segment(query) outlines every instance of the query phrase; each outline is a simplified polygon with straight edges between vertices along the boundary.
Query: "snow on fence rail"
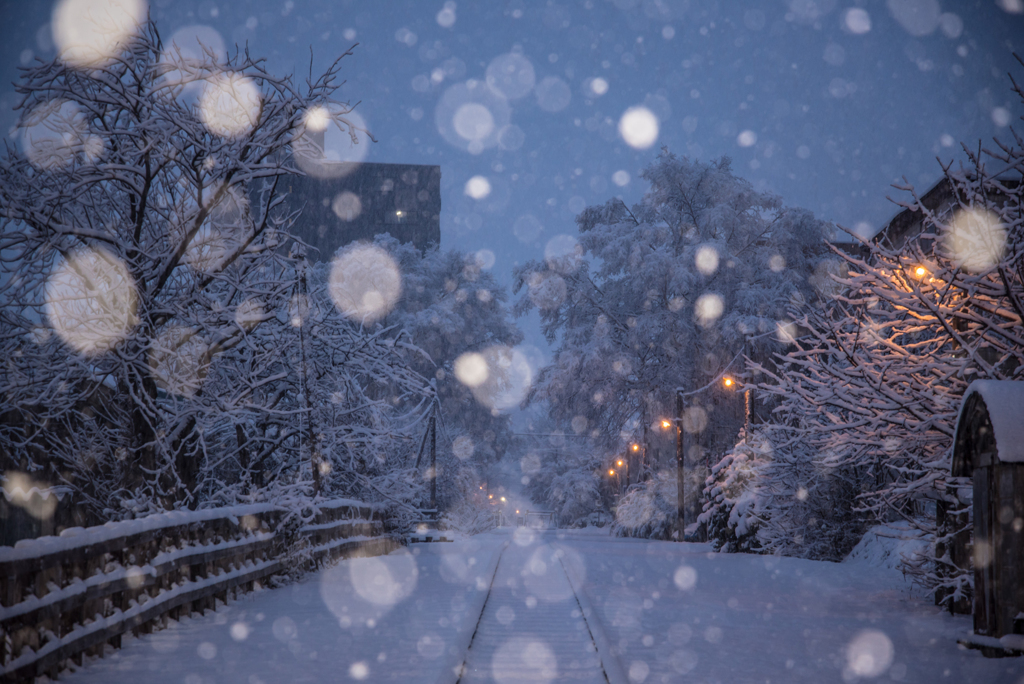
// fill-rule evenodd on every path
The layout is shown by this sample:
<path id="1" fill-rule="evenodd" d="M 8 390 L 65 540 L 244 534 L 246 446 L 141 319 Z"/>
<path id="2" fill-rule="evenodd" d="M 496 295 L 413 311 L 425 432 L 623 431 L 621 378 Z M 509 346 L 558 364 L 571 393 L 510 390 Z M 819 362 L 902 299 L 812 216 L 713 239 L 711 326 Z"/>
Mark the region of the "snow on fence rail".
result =
<path id="1" fill-rule="evenodd" d="M 54 680 L 69 658 L 81 665 L 84 655 L 102 655 L 106 643 L 119 648 L 123 633 L 147 633 L 181 616 L 216 608 L 216 601 L 227 602 L 228 596 L 250 591 L 265 578 L 282 572 L 296 562 L 310 566 L 342 556 L 384 554 L 403 543 L 385 527 L 381 508 L 346 499 L 318 504 L 314 518 L 290 534 L 286 511 L 268 504 L 193 511 L 177 511 L 85 529 L 67 529 L 59 536 L 24 541 L 13 547 L 0 547 L 0 659 L 3 682 L 28 682 L 45 674 Z"/>

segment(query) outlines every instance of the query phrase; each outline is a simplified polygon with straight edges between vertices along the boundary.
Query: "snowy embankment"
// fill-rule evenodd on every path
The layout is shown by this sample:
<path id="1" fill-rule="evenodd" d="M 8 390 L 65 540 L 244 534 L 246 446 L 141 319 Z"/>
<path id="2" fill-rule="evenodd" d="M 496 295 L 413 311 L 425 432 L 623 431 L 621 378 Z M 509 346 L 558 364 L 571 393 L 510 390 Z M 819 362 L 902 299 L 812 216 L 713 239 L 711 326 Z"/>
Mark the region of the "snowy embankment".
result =
<path id="1" fill-rule="evenodd" d="M 980 653 L 959 648 L 955 640 L 972 627 L 969 616 L 950 616 L 913 594 L 900 572 L 859 560 L 840 564 L 770 556 L 714 553 L 705 545 L 614 538 L 586 532 L 560 531 L 514 535 L 499 565 L 482 620 L 478 620 L 493 561 L 510 535 L 497 532 L 447 544 L 414 545 L 385 557 L 346 560 L 299 583 L 245 597 L 205 617 L 188 620 L 125 644 L 124 648 L 64 679 L 71 684 L 168 683 L 289 683 L 361 680 L 371 682 L 448 682 L 473 629 L 484 635 L 469 653 L 474 681 L 514 682 L 526 670 L 538 682 L 585 681 L 594 673 L 592 655 L 569 653 L 566 646 L 587 627 L 597 634 L 599 658 L 633 682 L 826 682 L 883 681 L 1017 684 L 1024 680 L 1024 659 L 985 659 Z M 568 586 L 563 579 L 562 560 L 570 569 Z"/>

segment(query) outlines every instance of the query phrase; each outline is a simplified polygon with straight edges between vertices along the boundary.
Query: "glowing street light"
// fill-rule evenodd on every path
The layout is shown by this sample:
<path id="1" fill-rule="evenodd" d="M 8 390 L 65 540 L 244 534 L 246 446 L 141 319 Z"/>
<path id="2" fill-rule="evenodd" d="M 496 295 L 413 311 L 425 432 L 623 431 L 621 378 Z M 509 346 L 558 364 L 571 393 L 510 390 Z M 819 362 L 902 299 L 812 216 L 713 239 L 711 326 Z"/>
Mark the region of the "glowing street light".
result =
<path id="1" fill-rule="evenodd" d="M 744 404 L 745 416 L 744 429 L 745 439 L 749 439 L 750 434 L 751 416 L 752 405 L 751 404 L 751 390 L 749 386 L 743 388 L 744 394 Z M 739 388 L 740 386 L 730 377 L 726 376 L 723 380 L 723 383 L 726 388 L 731 388 L 735 385 Z"/>
<path id="2" fill-rule="evenodd" d="M 622 467 L 623 463 L 624 462 L 620 459 L 618 460 L 617 460 L 616 464 L 618 467 Z"/>
<path id="3" fill-rule="evenodd" d="M 914 269 L 914 273 L 917 278 L 921 278 L 925 276 L 928 270 L 923 266 L 918 266 Z"/>
<path id="4" fill-rule="evenodd" d="M 671 426 L 671 422 L 666 419 L 661 421 L 661 427 L 664 429 L 669 429 Z"/>
<path id="5" fill-rule="evenodd" d="M 615 474 L 615 470 L 611 469 L 610 468 L 608 472 L 609 476 L 614 476 Z"/>
<path id="6" fill-rule="evenodd" d="M 639 451 L 640 448 L 638 444 L 635 443 L 631 445 L 632 451 L 636 452 Z"/>

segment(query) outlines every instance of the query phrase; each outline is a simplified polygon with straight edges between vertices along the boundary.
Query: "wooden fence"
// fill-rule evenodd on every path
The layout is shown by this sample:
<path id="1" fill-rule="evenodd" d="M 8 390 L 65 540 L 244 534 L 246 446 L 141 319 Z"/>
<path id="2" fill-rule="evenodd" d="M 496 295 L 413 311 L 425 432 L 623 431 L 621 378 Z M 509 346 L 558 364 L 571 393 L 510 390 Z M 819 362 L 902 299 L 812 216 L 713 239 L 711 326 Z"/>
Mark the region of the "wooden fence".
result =
<path id="1" fill-rule="evenodd" d="M 102 655 L 107 643 L 119 648 L 123 633 L 143 634 L 166 625 L 168 620 L 216 608 L 216 602 L 252 590 L 269 576 L 287 571 L 291 565 L 311 567 L 339 556 L 376 555 L 390 552 L 403 543 L 399 536 L 388 534 L 380 509 L 353 501 L 346 500 L 319 504 L 317 516 L 296 530 L 282 510 L 266 504 L 197 511 L 173 512 L 91 528 L 64 531 L 61 537 L 45 537 L 0 549 L 0 659 L 3 682 L 29 682 L 45 674 L 54 680 L 69 658 L 80 665 L 85 655 Z"/>

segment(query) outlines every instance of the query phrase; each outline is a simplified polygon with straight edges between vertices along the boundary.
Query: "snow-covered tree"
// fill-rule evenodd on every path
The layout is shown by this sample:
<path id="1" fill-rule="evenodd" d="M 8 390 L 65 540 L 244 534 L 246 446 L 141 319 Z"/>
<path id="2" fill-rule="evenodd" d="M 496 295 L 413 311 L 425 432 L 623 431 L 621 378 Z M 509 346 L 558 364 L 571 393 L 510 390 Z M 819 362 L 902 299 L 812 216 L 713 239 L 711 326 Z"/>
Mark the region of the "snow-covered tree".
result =
<path id="1" fill-rule="evenodd" d="M 853 468 L 830 461 L 805 443 L 784 426 L 769 423 L 757 426 L 713 466 L 705 484 L 700 522 L 705 527 L 709 541 L 718 550 L 729 552 L 759 552 L 834 561 L 840 561 L 858 541 L 865 530 L 862 518 L 854 510 L 858 490 Z"/>
<path id="2" fill-rule="evenodd" d="M 455 458 L 450 465 L 474 466 L 480 476 L 486 477 L 488 470 L 505 455 L 512 438 L 507 411 L 507 397 L 471 388 L 458 378 L 456 363 L 464 354 L 480 354 L 483 360 L 512 359 L 512 348 L 523 340 L 509 309 L 507 291 L 483 265 L 477 254 L 431 248 L 422 253 L 410 244 L 401 244 L 389 236 L 379 236 L 374 243 L 393 256 L 402 274 L 402 295 L 382 323 L 399 328 L 424 354 L 413 360 L 415 369 L 424 376 L 435 378 L 440 411 L 440 449 Z M 439 465 L 440 483 L 454 484 Z"/>
<path id="3" fill-rule="evenodd" d="M 906 568 L 936 592 L 937 601 L 964 606 L 969 596 L 971 577 L 964 542 L 970 531 L 971 490 L 968 483 L 950 478 L 950 464 L 957 413 L 964 390 L 973 379 L 1020 379 L 1024 369 L 1024 223 L 1021 190 L 1024 186 L 1024 145 L 1014 132 L 1014 141 L 987 149 L 963 147 L 968 163 L 942 167 L 951 201 L 937 204 L 925 200 L 908 184 L 899 187 L 912 196 L 899 204 L 918 215 L 921 231 L 907 236 L 885 234 L 865 244 L 868 254 L 863 258 L 837 251 L 848 267 L 848 276 L 838 278 L 841 294 L 826 308 L 806 307 L 797 315 L 802 334 L 791 352 L 778 359 L 774 370 L 754 366 L 770 379 L 759 389 L 778 398 L 777 421 L 788 437 L 811 448 L 812 460 L 796 458 L 794 464 L 804 469 L 806 480 L 796 485 L 809 493 L 841 471 L 858 495 L 848 514 L 878 521 L 906 521 L 934 542 L 929 555 L 910 561 Z M 826 500 L 823 505 L 843 508 L 842 500 Z M 779 468 L 777 474 L 792 476 L 792 469 Z"/>
<path id="4" fill-rule="evenodd" d="M 733 173 L 728 157 L 709 163 L 677 157 L 665 150 L 640 176 L 651 185 L 641 201 L 630 208 L 618 197 L 601 206 L 586 208 L 577 218 L 579 237 L 550 245 L 544 261 L 530 261 L 515 270 L 514 291 L 523 293 L 516 306 L 518 314 L 537 308 L 546 337 L 559 345 L 550 366 L 544 369 L 532 393 L 533 400 L 548 400 L 558 418 L 585 424 L 605 452 L 618 452 L 626 442 L 638 440 L 651 455 L 649 429 L 675 414 L 674 393 L 701 388 L 730 367 L 741 371 L 740 357 L 763 358 L 780 349 L 789 330 L 786 309 L 790 302 L 814 298 L 815 270 L 825 255 L 829 226 L 804 210 L 785 207 L 779 197 L 756 189 Z M 714 383 L 709 391 L 690 397 L 687 424 L 705 449 L 729 448 L 742 422 L 742 400 Z M 686 455 L 695 465 L 704 460 L 699 447 Z M 691 486 L 691 501 L 700 493 L 701 475 Z"/>
<path id="5" fill-rule="evenodd" d="M 287 228 L 295 218 L 282 208 L 281 178 L 296 171 L 289 150 L 303 139 L 304 126 L 332 121 L 348 131 L 347 105 L 333 101 L 340 61 L 300 88 L 289 78 L 274 77 L 248 52 L 192 58 L 163 43 L 154 24 L 145 23 L 106 60 L 84 64 L 62 57 L 26 68 L 16 88 L 21 97 L 20 148 L 8 149 L 0 161 L 0 356 L 6 360 L 0 382 L 0 449 L 4 470 L 18 469 L 50 483 L 69 483 L 97 516 L 130 516 L 153 507 L 196 505 L 224 458 L 249 459 L 249 468 L 288 442 L 290 427 L 267 432 L 250 429 L 281 408 L 297 342 L 290 325 L 268 326 L 293 299 L 301 262 L 284 250 Z M 238 458 L 210 451 L 234 439 Z"/>

